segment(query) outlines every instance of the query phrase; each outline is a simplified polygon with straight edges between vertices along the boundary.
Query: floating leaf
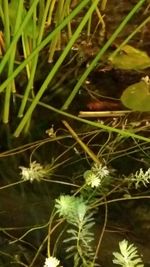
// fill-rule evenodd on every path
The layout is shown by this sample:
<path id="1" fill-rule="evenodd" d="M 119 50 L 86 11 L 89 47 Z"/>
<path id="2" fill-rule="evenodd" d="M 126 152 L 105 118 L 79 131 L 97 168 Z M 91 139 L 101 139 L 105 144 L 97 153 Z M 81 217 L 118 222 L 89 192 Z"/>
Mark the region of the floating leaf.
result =
<path id="1" fill-rule="evenodd" d="M 149 78 L 147 75 L 144 79 L 143 77 L 142 80 L 140 82 L 133 84 L 130 86 L 126 88 L 121 97 L 121 102 L 122 100 L 123 105 L 132 110 L 135 111 L 147 112 L 150 111 L 150 85 Z"/>
<path id="2" fill-rule="evenodd" d="M 125 45 L 118 54 L 114 57 L 110 57 L 109 59 L 114 67 L 119 69 L 130 70 L 141 70 L 150 67 L 150 58 L 147 54 L 146 52 L 136 49 L 134 47 L 127 45 Z"/>

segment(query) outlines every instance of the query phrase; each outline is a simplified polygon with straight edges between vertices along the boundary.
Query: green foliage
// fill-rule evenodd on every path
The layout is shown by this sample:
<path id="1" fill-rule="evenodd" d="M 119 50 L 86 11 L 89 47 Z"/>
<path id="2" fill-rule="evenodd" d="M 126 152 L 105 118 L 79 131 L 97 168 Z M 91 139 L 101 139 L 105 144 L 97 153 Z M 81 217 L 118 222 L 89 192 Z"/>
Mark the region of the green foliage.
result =
<path id="1" fill-rule="evenodd" d="M 64 240 L 64 242 L 68 244 L 68 247 L 66 251 L 68 254 L 68 258 L 73 257 L 74 261 L 74 267 L 80 266 L 85 267 L 89 267 L 92 262 L 92 260 L 94 256 L 92 245 L 93 237 L 93 233 L 91 230 L 94 224 L 93 214 L 94 213 L 88 210 L 88 206 L 85 202 L 82 197 L 66 196 L 60 196 L 60 198 L 56 200 L 56 203 L 55 208 L 56 208 L 59 215 L 66 219 L 69 224 L 69 228 L 67 231 L 69 237 Z"/>
<path id="2" fill-rule="evenodd" d="M 124 240 L 120 242 L 119 243 L 120 252 L 114 252 L 113 255 L 114 256 L 113 263 L 119 265 L 123 267 L 141 267 L 145 266 L 143 265 L 141 257 L 138 254 L 137 248 L 133 245 L 135 244 L 129 244 L 127 240 Z"/>
<path id="3" fill-rule="evenodd" d="M 148 141 L 150 140 L 143 136 L 139 136 L 116 127 L 112 127 L 102 123 L 85 120 L 73 115 L 40 102 L 40 100 L 49 86 L 54 80 L 56 74 L 62 66 L 70 64 L 64 60 L 67 59 L 76 41 L 80 43 L 80 39 L 88 22 L 91 22 L 93 12 L 97 11 L 99 2 L 103 11 L 106 6 L 107 0 L 100 1 L 96 0 L 86 0 L 78 1 L 39 0 L 27 1 L 27 6 L 23 0 L 8 0 L 6 1 L 0 1 L 0 9 L 4 31 L 6 47 L 0 65 L 0 73 L 3 75 L 4 68 L 8 67 L 7 77 L 3 79 L 0 88 L 0 92 L 7 92 L 6 100 L 3 106 L 7 107 L 3 121 L 6 124 L 9 120 L 9 115 L 11 104 L 11 95 L 15 93 L 15 85 L 17 75 L 21 75 L 24 68 L 27 75 L 25 82 L 28 85 L 21 91 L 18 85 L 17 91 L 23 95 L 18 95 L 22 100 L 20 107 L 16 106 L 16 111 L 18 108 L 18 117 L 22 117 L 21 121 L 14 134 L 17 137 L 29 122 L 33 112 L 38 104 L 58 114 L 60 114 L 109 132 L 108 142 L 105 143 L 108 162 L 111 163 L 111 158 L 115 153 L 116 139 L 113 143 L 109 141 L 112 131 L 124 137 L 133 137 Z M 100 236 L 99 243 L 94 254 L 94 234 L 93 230 L 94 222 L 93 214 L 99 205 L 106 205 L 106 210 L 105 221 L 107 221 L 107 202 L 116 201 L 114 198 L 115 193 L 124 193 L 128 188 L 124 182 L 123 189 L 115 178 L 110 180 L 109 171 L 105 165 L 95 164 L 84 173 L 84 181 L 83 185 L 69 182 L 53 180 L 54 182 L 71 186 L 71 193 L 73 188 L 77 188 L 76 195 L 80 193 L 83 197 L 66 195 L 61 195 L 56 201 L 55 206 L 56 212 L 61 218 L 65 219 L 68 225 L 67 236 L 64 241 L 67 247 L 66 251 L 69 258 L 73 258 L 73 267 L 92 267 L 96 266 L 95 260 L 103 235 Z M 43 257 L 45 249 L 45 242 L 47 241 L 48 252 L 44 267 L 57 266 L 61 262 L 54 257 L 50 251 L 53 244 L 51 241 L 51 235 L 63 220 L 54 221 L 56 214 L 52 212 L 47 222 L 47 214 L 43 208 L 41 213 L 36 209 L 37 205 L 31 206 L 32 215 L 35 214 L 37 221 L 34 227 L 28 226 L 29 230 L 19 238 L 8 234 L 7 238 L 19 243 L 22 250 L 24 238 L 34 230 L 40 230 L 44 228 L 44 231 L 38 239 L 39 243 L 34 246 L 34 254 L 30 256 L 28 250 L 25 256 L 20 257 L 22 263 L 16 263 L 25 266 L 34 266 L 38 261 L 37 256 Z M 112 35 L 102 47 L 96 56 L 85 70 L 86 71 L 77 78 L 77 83 L 68 98 L 64 104 L 62 109 L 67 109 L 72 102 L 79 89 L 107 50 L 113 43 L 128 22 L 143 4 L 145 0 L 139 0 L 138 2 L 120 24 Z M 120 54 L 112 60 L 113 67 L 124 69 L 144 69 L 150 66 L 150 59 L 146 53 L 129 46 L 124 46 Z M 43 166 L 35 161 L 31 161 L 29 167 L 20 167 L 21 171 L 21 181 L 15 183 L 2 186 L 0 190 L 22 183 L 29 181 L 41 181 L 50 176 L 52 172 L 51 165 Z M 147 111 L 147 105 L 149 111 L 149 84 L 146 80 L 142 80 L 141 82 L 133 86 L 131 95 L 124 104 L 128 107 L 134 110 Z M 141 259 L 138 257 L 137 250 L 133 245 L 129 245 L 125 240 L 119 243 L 121 253 L 114 252 L 114 263 L 126 267 L 142 267 Z M 46 46 L 50 47 L 52 52 L 50 68 L 46 77 L 42 81 L 41 87 L 34 90 L 36 83 L 36 78 L 38 63 Z M 149 170 L 145 172 L 141 170 L 126 180 L 137 189 L 142 185 L 146 186 L 149 182 Z M 58 60 L 53 63 L 53 55 L 58 48 L 61 49 Z M 37 185 L 33 183 L 32 185 L 27 185 L 28 194 L 33 192 Z M 61 45 L 61 37 L 62 29 L 64 35 L 70 37 Z M 48 226 L 48 233 L 41 245 L 41 238 Z M 45 195 L 43 183 L 40 183 L 41 195 Z M 55 243 L 54 254 L 59 240 L 59 236 Z M 49 199 L 45 193 L 48 204 L 48 213 L 49 211 Z M 41 219 L 42 224 L 38 227 L 38 219 Z M 104 153 L 100 143 L 100 152 Z M 48 186 L 46 193 L 51 193 Z M 105 230 L 106 222 L 104 222 L 103 233 Z M 2 3 L 6 4 L 4 11 Z M 30 207 L 29 200 L 26 208 Z M 75 8 L 70 4 L 75 3 Z M 37 203 L 41 202 L 38 197 Z M 69 147 L 69 158 L 71 153 Z M 108 191 L 111 185 L 112 190 Z M 18 255 L 14 254 L 17 260 Z M 118 180 L 122 182 L 123 178 Z M 9 13 L 7 11 L 9 5 Z M 73 20 L 73 28 L 71 23 Z M 47 180 L 44 182 L 52 182 Z M 59 192 L 55 192 L 55 196 Z M 28 249 L 32 249 L 32 245 Z M 61 178 L 64 177 L 62 173 Z"/>
<path id="4" fill-rule="evenodd" d="M 129 182 L 129 186 L 132 185 L 133 187 L 133 184 L 136 189 L 137 189 L 141 187 L 142 186 L 148 187 L 147 186 L 150 182 L 150 168 L 146 171 L 144 172 L 142 168 L 141 167 L 139 171 L 138 171 L 134 174 L 133 174 L 127 178 L 128 182 Z"/>
<path id="5" fill-rule="evenodd" d="M 148 68 L 150 65 L 150 58 L 146 53 L 146 52 L 136 49 L 134 47 L 127 45 L 125 45 L 118 54 L 114 57 L 110 57 L 109 59 L 114 67 L 119 69 L 130 70 L 142 70 Z"/>
<path id="6" fill-rule="evenodd" d="M 124 91 L 121 97 L 121 100 L 125 107 L 126 106 L 128 108 L 133 110 L 134 111 L 139 111 L 143 112 L 150 111 L 150 87 L 149 78 L 147 75 L 145 78 L 141 78 L 143 79 L 139 82 L 131 85 L 127 88 Z"/>
<path id="7" fill-rule="evenodd" d="M 11 0 L 10 4 L 9 5 L 9 15 L 11 31 L 12 35 L 13 35 L 15 31 L 16 19 L 16 13 L 18 8 L 19 2 L 21 0 Z M 31 17 L 27 24 L 24 30 L 24 33 L 31 38 L 33 38 L 34 26 L 33 20 Z M 21 17 L 20 24 L 23 22 L 25 15 L 26 17 L 27 11 L 23 5 L 22 14 L 20 14 L 20 19 Z M 37 32 L 36 33 L 37 35 Z"/>

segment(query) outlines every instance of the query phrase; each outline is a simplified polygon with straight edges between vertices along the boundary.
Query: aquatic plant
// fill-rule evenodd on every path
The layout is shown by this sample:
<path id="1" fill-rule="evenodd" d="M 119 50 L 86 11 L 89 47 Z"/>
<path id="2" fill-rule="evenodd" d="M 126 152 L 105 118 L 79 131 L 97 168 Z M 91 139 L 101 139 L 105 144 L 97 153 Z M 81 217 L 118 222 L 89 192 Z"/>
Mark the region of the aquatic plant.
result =
<path id="1" fill-rule="evenodd" d="M 119 243 L 120 252 L 113 252 L 114 260 L 113 258 L 113 263 L 119 265 L 123 267 L 144 267 L 141 257 L 138 254 L 137 248 L 133 245 L 135 244 L 129 244 L 127 240 L 124 240 L 120 242 Z"/>
<path id="2" fill-rule="evenodd" d="M 150 181 L 150 168 L 146 171 L 141 168 L 127 178 L 117 175 L 111 179 L 111 163 L 115 158 L 132 153 L 139 152 L 143 144 L 134 142 L 134 138 L 149 142 L 148 135 L 139 135 L 134 133 L 134 129 L 126 130 L 123 123 L 113 126 L 113 122 L 109 124 L 82 119 L 64 110 L 68 109 L 82 85 L 92 71 L 99 63 L 105 53 L 111 46 L 129 21 L 139 11 L 146 0 L 139 0 L 106 42 L 104 37 L 97 54 L 84 68 L 83 73 L 78 72 L 72 84 L 76 83 L 70 94 L 66 85 L 65 99 L 61 107 L 56 108 L 44 102 L 45 93 L 48 87 L 52 93 L 51 86 L 55 88 L 55 78 L 61 67 L 60 76 L 64 65 L 72 66 L 65 60 L 71 55 L 71 62 L 75 44 L 81 42 L 80 38 L 87 25 L 87 31 L 84 38 L 89 38 L 92 31 L 91 25 L 93 14 L 98 16 L 102 28 L 101 35 L 105 32 L 105 25 L 101 11 L 105 9 L 108 0 L 85 0 L 79 1 L 61 0 L 35 0 L 31 1 L 11 0 L 0 1 L 0 14 L 5 34 L 0 34 L 0 43 L 2 50 L 0 69 L 2 76 L 0 88 L 0 93 L 4 93 L 2 119 L 4 123 L 10 122 L 11 130 L 17 138 L 24 128 L 27 132 L 32 114 L 38 105 L 53 112 L 78 121 L 89 126 L 87 132 L 81 131 L 75 135 L 70 130 L 68 139 L 68 134 L 57 136 L 53 128 L 45 132 L 49 134 L 50 140 L 62 145 L 54 154 L 59 152 L 64 146 L 66 150 L 53 162 L 53 151 L 50 151 L 52 165 L 44 165 L 39 162 L 31 160 L 34 152 L 30 158 L 29 166 L 20 166 L 20 181 L 14 182 L 5 175 L 7 183 L 1 186 L 1 191 L 19 185 L 22 193 L 23 205 L 27 197 L 27 214 L 32 214 L 31 220 L 27 221 L 27 225 L 23 224 L 23 227 L 1 227 L 3 244 L 3 234 L 11 245 L 19 242 L 18 250 L 7 265 L 13 263 L 31 267 L 45 259 L 44 267 L 60 267 L 59 252 L 57 248 L 58 243 L 62 241 L 59 237 L 51 242 L 51 236 L 60 224 L 65 221 L 68 227 L 63 241 L 66 247 L 65 253 L 71 258 L 73 267 L 92 267 L 97 266 L 96 260 L 107 222 L 108 205 L 112 202 L 127 201 L 140 198 L 139 194 L 131 196 L 129 191 L 130 187 L 138 189 L 142 186 L 146 187 Z M 120 253 L 114 252 L 114 263 L 126 267 L 143 267 L 142 263 L 135 246 L 124 240 L 119 243 Z M 103 212 L 101 218 L 105 220 L 96 250 L 94 242 L 94 216 L 99 206 L 105 206 L 105 216 Z M 36 88 L 39 64 L 48 46 L 49 71 Z M 116 49 L 111 55 L 112 59 L 117 53 L 124 52 L 132 48 L 125 44 L 150 20 L 148 16 Z M 68 175 L 59 167 L 69 162 L 71 153 L 72 167 L 76 148 L 76 155 L 81 164 L 76 177 L 76 171 L 72 168 Z M 48 182 L 72 187 L 66 196 L 64 188 L 54 189 L 54 198 L 58 195 L 53 208 L 54 200 L 49 203 L 49 196 L 53 199 L 53 192 L 51 186 L 47 186 Z M 93 134 L 90 143 L 88 138 L 90 126 L 101 131 L 101 136 L 96 134 L 101 143 L 94 143 Z M 10 156 L 24 152 L 32 147 L 32 143 L 30 148 L 25 145 L 20 148 L 16 148 L 7 153 L 2 153 L 1 157 Z M 146 75 L 142 82 L 138 83 L 139 89 L 146 90 L 144 97 L 149 94 L 149 79 Z M 140 61 L 142 55 L 146 62 L 144 68 L 149 66 L 149 58 L 143 51 L 132 49 L 132 52 L 139 53 Z M 48 179 L 55 168 L 59 169 L 52 181 Z M 127 57 L 128 68 L 132 70 L 134 66 L 128 61 L 131 56 L 130 52 Z M 35 230 L 38 231 L 36 245 L 32 241 Z M 19 124 L 12 120 L 17 113 L 20 120 Z M 8 258 L 12 253 L 0 251 L 3 256 Z M 19 191 L 11 190 L 15 198 L 15 204 Z M 8 212 L 2 207 L 1 216 L 7 216 Z M 31 186 L 24 187 L 24 182 L 36 183 Z M 24 231 L 19 239 L 17 231 Z M 61 157 L 63 161 L 53 166 Z M 134 149 L 126 147 L 134 143 Z M 37 200 L 36 205 L 32 205 L 33 199 Z M 79 154 L 75 145 L 80 146 Z M 47 254 L 44 250 L 47 241 Z M 14 105 L 14 114 L 10 109 Z M 80 150 L 84 152 L 85 157 L 81 155 Z M 80 53 L 80 48 L 77 48 L 77 54 Z M 42 239 L 47 227 L 46 236 Z M 60 181 L 54 179 L 61 176 Z M 58 255 L 58 259 L 52 256 L 50 255 Z M 129 143 L 124 145 L 127 138 Z M 42 155 L 34 156 L 39 159 Z M 22 82 L 22 75 L 26 78 Z M 38 123 L 32 127 L 39 127 Z M 22 89 L 21 82 L 25 84 Z M 49 253 L 52 248 L 54 253 Z M 40 146 L 37 141 L 37 149 Z M 46 203 L 45 207 L 41 199 Z M 136 85 L 133 84 L 131 90 Z M 146 198 L 145 194 L 141 198 Z M 65 37 L 63 42 L 63 33 Z M 53 117 L 49 116 L 51 121 Z"/>
<path id="3" fill-rule="evenodd" d="M 18 117 L 22 118 L 14 133 L 14 136 L 18 137 L 24 128 L 28 132 L 31 117 L 34 110 L 42 97 L 51 81 L 71 50 L 75 42 L 79 37 L 85 25 L 88 24 L 88 33 L 91 22 L 91 17 L 95 11 L 99 19 L 99 24 L 101 24 L 103 29 L 105 28 L 104 21 L 98 6 L 98 1 L 84 0 L 80 2 L 76 1 L 72 9 L 71 1 L 62 1 L 60 5 L 58 1 L 50 1 L 45 2 L 37 0 L 25 4 L 21 1 L 11 1 L 6 0 L 4 7 L 0 2 L 2 22 L 4 27 L 4 34 L 6 41 L 5 53 L 1 61 L 0 69 L 0 73 L 3 73 L 5 66 L 10 63 L 10 69 L 8 72 L 8 76 L 0 86 L 0 93 L 4 92 L 6 88 L 6 93 L 3 117 L 3 122 L 8 123 L 10 115 L 11 97 L 13 92 L 13 99 L 18 98 L 22 98 L 18 113 Z M 145 0 L 140 0 L 123 20 L 109 39 L 100 50 L 96 56 L 80 78 L 69 96 L 63 105 L 62 110 L 53 108 L 49 105 L 45 105 L 45 108 L 50 109 L 57 113 L 67 116 L 71 116 L 71 114 L 61 111 L 68 108 L 84 81 L 117 37 L 129 21 L 145 2 Z M 37 65 L 40 55 L 40 51 L 47 45 L 51 45 L 51 54 L 58 49 L 61 42 L 61 31 L 67 26 L 66 32 L 68 32 L 68 42 L 65 48 L 61 52 L 60 56 L 43 82 L 37 93 L 34 92 L 34 84 Z M 18 95 L 15 90 L 15 79 L 17 75 L 21 74 L 24 68 L 26 68 L 27 80 L 27 85 L 23 94 Z M 88 10 L 80 23 L 77 27 L 74 33 L 72 32 L 71 23 L 75 16 L 78 16 L 85 6 Z M 16 63 L 20 65 L 15 68 L 15 51 L 18 51 L 20 37 L 22 38 L 23 54 L 24 59 Z M 54 22 L 55 28 L 44 38 L 47 27 L 52 25 Z M 72 118 L 91 125 L 93 122 L 72 116 Z M 100 1 L 101 10 L 105 10 L 107 4 L 107 0 Z M 140 30 L 148 21 L 148 17 L 147 20 L 143 21 L 140 27 Z M 103 125 L 95 123 L 95 127 L 103 128 Z M 119 129 L 111 128 L 112 129 L 107 128 L 106 130 L 114 131 Z M 25 109 L 30 101 L 31 103 L 24 114 Z M 128 37 L 128 42 L 133 36 L 133 34 Z M 125 132 L 120 130 L 120 134 L 125 135 Z M 135 139 L 141 137 L 134 135 Z M 117 50 L 121 49 L 121 44 Z M 8 10 L 10 10 L 11 16 L 9 14 Z M 15 15 L 17 9 L 17 18 Z M 133 135 L 131 131 L 129 135 Z M 58 42 L 51 41 L 53 40 Z"/>
<path id="4" fill-rule="evenodd" d="M 142 78 L 140 82 L 136 83 L 133 84 L 126 88 L 123 93 L 121 97 L 121 100 L 124 105 L 125 106 L 130 109 L 134 111 L 146 112 L 150 111 L 150 98 L 149 94 L 150 90 L 150 81 L 149 76 L 146 76 Z"/>
<path id="5" fill-rule="evenodd" d="M 146 187 L 150 182 L 150 168 L 146 171 L 144 173 L 144 171 L 141 167 L 140 170 L 136 171 L 136 173 L 131 175 L 131 177 L 130 175 L 128 179 L 129 183 L 129 184 L 134 185 L 136 189 L 140 188 L 142 185 Z"/>
<path id="6" fill-rule="evenodd" d="M 68 196 L 69 195 L 63 196 L 63 195 L 59 197 L 61 198 L 56 199 L 56 202 L 55 207 L 59 216 L 60 216 L 67 220 L 69 227 L 67 231 L 69 237 L 65 238 L 64 242 L 69 246 L 66 250 L 67 254 L 68 254 L 68 258 L 73 257 L 74 261 L 74 267 L 80 266 L 85 267 L 90 266 L 93 260 L 94 254 L 93 250 L 94 250 L 92 242 L 94 238 L 93 237 L 92 227 L 94 226 L 93 212 L 89 211 L 88 208 L 88 204 L 84 201 L 82 197 Z"/>
<path id="7" fill-rule="evenodd" d="M 108 166 L 104 166 L 101 164 L 94 164 L 91 169 L 92 170 L 89 170 L 85 171 L 84 175 L 85 183 L 87 186 L 91 186 L 92 188 L 97 187 L 103 186 L 103 184 L 109 175 L 109 171 L 107 167 Z"/>
<path id="8" fill-rule="evenodd" d="M 29 168 L 28 167 L 20 166 L 21 171 L 20 176 L 21 174 L 21 179 L 24 181 L 28 181 L 33 182 L 35 180 L 39 182 L 44 178 L 50 176 L 51 170 L 51 169 L 49 165 L 45 166 L 43 166 L 39 163 L 38 163 L 35 161 L 34 161 L 30 163 Z"/>

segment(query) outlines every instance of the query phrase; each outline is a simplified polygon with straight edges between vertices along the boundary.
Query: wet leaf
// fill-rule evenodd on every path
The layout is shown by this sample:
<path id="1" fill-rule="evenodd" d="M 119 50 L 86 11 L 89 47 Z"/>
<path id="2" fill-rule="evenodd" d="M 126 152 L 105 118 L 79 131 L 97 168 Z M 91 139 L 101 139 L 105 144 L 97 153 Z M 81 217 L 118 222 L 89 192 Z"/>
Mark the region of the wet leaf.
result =
<path id="1" fill-rule="evenodd" d="M 127 45 L 125 45 L 119 53 L 114 57 L 110 57 L 109 59 L 114 67 L 119 69 L 130 70 L 141 70 L 150 67 L 150 58 L 147 54 L 146 52 L 136 49 L 134 47 Z"/>
<path id="2" fill-rule="evenodd" d="M 126 88 L 121 97 L 121 102 L 122 100 L 123 105 L 132 110 L 135 111 L 147 112 L 150 111 L 150 82 L 146 80 L 147 77 L 143 78 L 142 79 L 140 82 L 133 84 L 130 86 Z"/>

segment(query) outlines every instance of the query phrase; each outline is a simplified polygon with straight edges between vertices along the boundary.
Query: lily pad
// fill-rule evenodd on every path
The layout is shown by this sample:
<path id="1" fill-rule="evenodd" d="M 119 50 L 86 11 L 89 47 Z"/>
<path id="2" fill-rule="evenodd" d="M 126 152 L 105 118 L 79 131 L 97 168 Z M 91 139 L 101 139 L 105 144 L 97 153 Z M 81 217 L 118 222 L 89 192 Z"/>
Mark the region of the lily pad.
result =
<path id="1" fill-rule="evenodd" d="M 121 97 L 121 102 L 122 100 L 123 105 L 132 110 L 135 111 L 147 112 L 150 111 L 150 83 L 147 79 L 147 76 L 140 81 L 140 82 L 133 84 L 130 86 L 126 88 Z"/>

